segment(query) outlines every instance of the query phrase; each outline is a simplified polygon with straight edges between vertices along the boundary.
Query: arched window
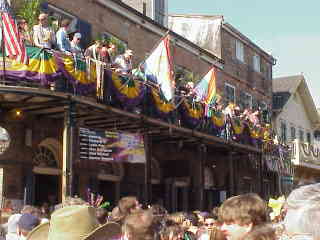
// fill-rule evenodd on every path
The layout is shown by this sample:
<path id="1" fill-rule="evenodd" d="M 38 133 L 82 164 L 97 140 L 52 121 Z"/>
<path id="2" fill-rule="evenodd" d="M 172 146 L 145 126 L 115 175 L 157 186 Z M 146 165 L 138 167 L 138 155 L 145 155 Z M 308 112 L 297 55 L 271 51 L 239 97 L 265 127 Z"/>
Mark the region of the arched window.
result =
<path id="1" fill-rule="evenodd" d="M 1 127 L 0 128 L 0 154 L 3 154 L 8 148 L 10 144 L 10 136 L 8 132 L 5 128 Z"/>

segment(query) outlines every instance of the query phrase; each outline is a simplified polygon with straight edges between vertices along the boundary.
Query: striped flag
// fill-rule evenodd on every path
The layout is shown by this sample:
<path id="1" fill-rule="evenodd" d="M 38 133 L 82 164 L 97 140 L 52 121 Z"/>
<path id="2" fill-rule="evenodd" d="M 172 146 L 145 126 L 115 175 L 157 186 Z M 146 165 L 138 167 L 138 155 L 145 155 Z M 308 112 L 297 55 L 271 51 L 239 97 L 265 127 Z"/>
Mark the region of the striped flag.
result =
<path id="1" fill-rule="evenodd" d="M 28 58 L 25 46 L 20 37 L 17 26 L 10 12 L 10 8 L 6 0 L 0 0 L 0 11 L 2 23 L 1 24 L 2 40 L 2 44 L 4 44 L 4 47 L 7 55 L 23 64 L 28 64 Z"/>
<path id="2" fill-rule="evenodd" d="M 195 92 L 197 93 L 197 101 L 202 101 L 206 104 L 209 105 L 213 103 L 216 99 L 217 96 L 216 91 L 216 74 L 215 67 L 212 67 L 208 73 L 202 78 L 195 88 Z"/>
<path id="3" fill-rule="evenodd" d="M 161 90 L 164 96 L 167 101 L 172 101 L 174 94 L 174 81 L 172 73 L 172 61 L 170 53 L 170 47 L 169 49 L 170 42 L 169 35 L 166 35 L 161 41 L 158 45 L 144 62 L 144 67 L 147 78 L 158 84 L 159 84 Z"/>

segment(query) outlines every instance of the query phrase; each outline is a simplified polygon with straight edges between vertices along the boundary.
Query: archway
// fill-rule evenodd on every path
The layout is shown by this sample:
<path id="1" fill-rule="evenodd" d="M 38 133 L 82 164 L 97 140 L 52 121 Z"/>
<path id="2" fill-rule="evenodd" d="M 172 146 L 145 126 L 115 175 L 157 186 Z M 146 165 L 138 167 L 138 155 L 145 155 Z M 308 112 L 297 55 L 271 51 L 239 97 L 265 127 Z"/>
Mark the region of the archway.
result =
<path id="1" fill-rule="evenodd" d="M 48 202 L 52 206 L 56 204 L 61 201 L 61 179 L 62 169 L 61 171 L 62 163 L 62 146 L 58 140 L 51 138 L 47 138 L 40 143 L 35 151 L 33 159 L 33 175 L 34 189 L 33 204 L 38 205 Z"/>

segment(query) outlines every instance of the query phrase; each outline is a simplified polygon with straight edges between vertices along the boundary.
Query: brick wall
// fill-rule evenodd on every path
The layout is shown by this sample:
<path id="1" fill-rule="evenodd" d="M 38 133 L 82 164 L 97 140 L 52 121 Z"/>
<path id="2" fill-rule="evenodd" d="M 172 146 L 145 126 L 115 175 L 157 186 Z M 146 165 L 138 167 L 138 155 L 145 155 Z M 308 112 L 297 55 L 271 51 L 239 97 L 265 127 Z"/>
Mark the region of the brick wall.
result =
<path id="1" fill-rule="evenodd" d="M 221 82 L 227 82 L 236 87 L 236 99 L 239 99 L 240 90 L 251 94 L 255 99 L 266 102 L 271 108 L 272 96 L 272 81 L 270 77 L 270 72 L 267 71 L 271 71 L 272 67 L 271 63 L 266 60 L 261 53 L 254 50 L 250 45 L 244 44 L 244 62 L 242 62 L 236 58 L 236 38 L 228 32 L 222 28 L 222 57 L 225 62 L 224 68 L 223 75 L 224 80 Z M 253 54 L 258 54 L 261 59 L 261 73 L 253 71 Z M 220 83 L 220 87 L 223 87 Z"/>

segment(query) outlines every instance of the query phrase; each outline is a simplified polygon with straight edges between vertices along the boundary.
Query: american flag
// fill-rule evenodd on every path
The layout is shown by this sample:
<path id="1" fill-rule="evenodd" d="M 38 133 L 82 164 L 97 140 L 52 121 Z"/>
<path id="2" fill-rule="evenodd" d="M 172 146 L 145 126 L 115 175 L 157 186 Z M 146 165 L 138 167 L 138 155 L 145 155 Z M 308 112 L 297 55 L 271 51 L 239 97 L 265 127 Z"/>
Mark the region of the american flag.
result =
<path id="1" fill-rule="evenodd" d="M 23 64 L 28 64 L 28 58 L 25 46 L 21 39 L 17 26 L 10 12 L 10 8 L 6 0 L 0 0 L 0 11 L 2 23 L 1 24 L 2 40 L 2 44 L 4 44 L 4 49 L 5 47 L 6 54 L 15 59 Z"/>

